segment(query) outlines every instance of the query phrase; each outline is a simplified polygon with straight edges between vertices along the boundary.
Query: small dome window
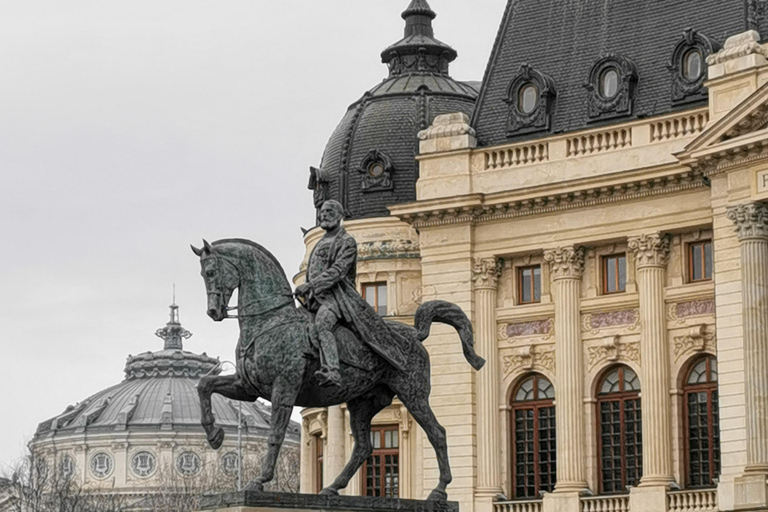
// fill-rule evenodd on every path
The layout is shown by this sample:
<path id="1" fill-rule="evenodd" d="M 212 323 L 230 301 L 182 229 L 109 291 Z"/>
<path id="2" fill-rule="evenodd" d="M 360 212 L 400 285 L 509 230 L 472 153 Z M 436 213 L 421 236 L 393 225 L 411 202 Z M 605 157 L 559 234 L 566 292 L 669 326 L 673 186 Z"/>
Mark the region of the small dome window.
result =
<path id="1" fill-rule="evenodd" d="M 376 161 L 369 166 L 368 171 L 370 175 L 375 178 L 379 178 L 383 175 L 385 171 L 384 165 L 381 161 Z"/>
<path id="2" fill-rule="evenodd" d="M 376 192 L 392 190 L 394 186 L 393 174 L 395 169 L 391 158 L 380 150 L 371 150 L 364 158 L 357 171 L 361 174 L 361 192 Z"/>
<path id="3" fill-rule="evenodd" d="M 683 62 L 683 75 L 686 80 L 695 81 L 701 77 L 703 69 L 703 61 L 701 52 L 697 49 L 692 49 L 685 54 Z"/>
<path id="4" fill-rule="evenodd" d="M 538 104 L 538 91 L 535 85 L 531 84 L 526 84 L 520 89 L 518 101 L 518 109 L 524 114 L 529 114 L 535 110 Z"/>
<path id="5" fill-rule="evenodd" d="M 718 42 L 695 30 L 689 28 L 684 31 L 682 36 L 673 50 L 668 67 L 671 74 L 671 100 L 676 104 L 705 100 L 708 95 L 704 85 L 707 73 L 706 58 L 719 50 L 720 46 Z"/>
<path id="6" fill-rule="evenodd" d="M 601 74 L 600 81 L 600 94 L 606 99 L 611 99 L 617 95 L 618 91 L 619 74 L 615 68 L 608 68 Z"/>

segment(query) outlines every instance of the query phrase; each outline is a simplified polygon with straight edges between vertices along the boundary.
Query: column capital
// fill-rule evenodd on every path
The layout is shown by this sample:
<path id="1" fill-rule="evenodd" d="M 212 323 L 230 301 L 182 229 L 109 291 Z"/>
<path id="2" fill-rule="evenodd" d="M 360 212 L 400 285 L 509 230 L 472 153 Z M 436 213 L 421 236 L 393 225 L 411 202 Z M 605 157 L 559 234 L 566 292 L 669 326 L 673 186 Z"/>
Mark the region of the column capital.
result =
<path id="1" fill-rule="evenodd" d="M 768 238 L 768 204 L 760 202 L 742 204 L 728 207 L 726 217 L 736 225 L 735 230 L 739 239 L 742 240 L 753 238 Z"/>
<path id="2" fill-rule="evenodd" d="M 561 247 L 556 249 L 545 251 L 544 255 L 544 259 L 549 265 L 552 281 L 565 278 L 578 279 L 582 277 L 584 266 L 584 250 L 580 247 Z"/>
<path id="3" fill-rule="evenodd" d="M 488 258 L 479 258 L 475 259 L 472 271 L 472 279 L 474 283 L 475 289 L 496 290 L 500 276 L 501 276 L 503 263 L 501 259 L 494 257 Z"/>
<path id="4" fill-rule="evenodd" d="M 665 234 L 653 233 L 655 234 L 644 234 L 634 237 L 628 238 L 628 248 L 635 256 L 637 268 L 658 267 L 666 267 L 669 258 L 670 248 L 669 237 Z"/>

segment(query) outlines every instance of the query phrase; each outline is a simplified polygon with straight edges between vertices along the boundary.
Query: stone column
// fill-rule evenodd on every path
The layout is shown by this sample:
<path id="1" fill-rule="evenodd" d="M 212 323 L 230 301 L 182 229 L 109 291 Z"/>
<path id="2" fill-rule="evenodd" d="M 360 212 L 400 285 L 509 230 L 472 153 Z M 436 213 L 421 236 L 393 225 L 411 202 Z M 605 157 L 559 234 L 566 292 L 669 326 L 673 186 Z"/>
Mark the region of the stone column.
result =
<path id="1" fill-rule="evenodd" d="M 746 463 L 743 476 L 736 480 L 737 490 L 735 500 L 737 508 L 757 505 L 768 506 L 768 490 L 765 485 L 768 471 L 768 206 L 764 203 L 752 203 L 727 208 L 727 217 L 735 223 L 740 245 L 742 291 L 742 306 L 746 432 Z"/>
<path id="2" fill-rule="evenodd" d="M 669 256 L 669 240 L 667 236 L 658 234 L 643 235 L 629 238 L 628 248 L 635 256 L 640 308 L 641 339 L 640 348 L 642 363 L 641 378 L 643 442 L 643 474 L 640 485 L 666 485 L 673 481 L 672 462 L 670 389 L 670 366 L 664 300 L 666 269 Z"/>
<path id="3" fill-rule="evenodd" d="M 341 406 L 333 406 L 328 407 L 327 426 L 327 434 L 325 450 L 323 455 L 324 471 L 324 486 L 330 485 L 339 475 L 342 471 L 346 463 L 345 432 L 345 416 Z M 343 490 L 341 494 L 346 494 Z"/>
<path id="4" fill-rule="evenodd" d="M 545 252 L 544 259 L 549 264 L 555 313 L 556 363 L 556 397 L 555 401 L 557 441 L 557 481 L 554 494 L 570 494 L 569 499 L 575 499 L 576 503 L 572 505 L 561 504 L 569 508 L 573 506 L 578 507 L 578 494 L 587 489 L 585 474 L 585 458 L 583 370 L 583 350 L 581 338 L 580 305 L 581 280 L 584 266 L 583 248 L 565 247 Z"/>
<path id="5" fill-rule="evenodd" d="M 492 499 L 501 492 L 501 484 L 499 410 L 499 375 L 498 348 L 496 330 L 496 308 L 498 283 L 502 268 L 502 260 L 494 257 L 474 260 L 473 275 L 476 318 L 475 325 L 475 340 L 478 353 L 487 360 L 484 367 L 477 375 L 477 414 L 478 474 L 475 492 L 478 509 L 492 510 Z"/>
<path id="6" fill-rule="evenodd" d="M 311 443 L 312 439 L 309 433 L 309 420 L 305 417 L 302 421 L 301 437 L 300 470 L 300 492 L 306 494 L 310 494 L 314 492 L 313 483 L 313 477 L 312 470 L 314 466 L 312 459 L 312 448 Z"/>

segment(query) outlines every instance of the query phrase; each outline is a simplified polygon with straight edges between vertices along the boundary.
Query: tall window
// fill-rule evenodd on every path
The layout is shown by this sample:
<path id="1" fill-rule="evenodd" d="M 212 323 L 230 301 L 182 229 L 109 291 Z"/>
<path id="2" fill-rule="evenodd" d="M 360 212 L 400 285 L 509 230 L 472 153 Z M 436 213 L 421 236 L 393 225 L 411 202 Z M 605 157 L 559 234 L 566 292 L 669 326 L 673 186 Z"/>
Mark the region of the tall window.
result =
<path id="1" fill-rule="evenodd" d="M 541 266 L 528 267 L 518 268 L 517 274 L 518 280 L 518 303 L 523 304 L 538 303 L 541 299 Z"/>
<path id="2" fill-rule="evenodd" d="M 686 435 L 687 482 L 689 487 L 707 487 L 716 485 L 714 479 L 718 477 L 720 472 L 720 450 L 717 375 L 717 362 L 714 356 L 705 356 L 694 364 L 688 374 L 684 388 Z"/>
<path id="3" fill-rule="evenodd" d="M 712 241 L 705 241 L 703 242 L 693 243 L 688 245 L 688 275 L 691 282 L 708 280 L 712 279 Z"/>
<path id="4" fill-rule="evenodd" d="M 553 385 L 541 375 L 533 375 L 523 380 L 513 395 L 512 408 L 512 421 L 513 429 L 511 442 L 512 448 L 512 486 L 515 498 L 539 498 L 541 491 L 551 492 L 556 482 L 556 439 L 554 399 L 555 395 Z"/>
<path id="5" fill-rule="evenodd" d="M 642 436 L 640 390 L 640 383 L 636 373 L 626 366 L 618 366 L 607 372 L 598 386 L 598 408 L 600 432 L 599 438 L 600 486 L 602 493 L 624 493 L 628 491 L 627 486 L 636 486 L 642 475 Z"/>
<path id="6" fill-rule="evenodd" d="M 324 458 L 323 440 L 320 434 L 314 436 L 315 452 L 315 492 L 318 493 L 323 489 L 324 483 L 323 456 Z"/>
<path id="7" fill-rule="evenodd" d="M 364 465 L 362 473 L 364 477 L 364 491 L 366 496 L 377 496 L 393 498 L 399 498 L 399 434 L 397 426 L 389 426 L 385 427 L 373 427 L 371 433 L 371 440 L 373 447 L 373 452 Z"/>
<path id="8" fill-rule="evenodd" d="M 381 316 L 387 316 L 387 283 L 371 283 L 363 285 L 363 297 L 376 311 Z"/>
<path id="9" fill-rule="evenodd" d="M 626 256 L 623 254 L 607 256 L 602 258 L 602 272 L 603 294 L 608 294 L 624 292 L 626 289 Z"/>

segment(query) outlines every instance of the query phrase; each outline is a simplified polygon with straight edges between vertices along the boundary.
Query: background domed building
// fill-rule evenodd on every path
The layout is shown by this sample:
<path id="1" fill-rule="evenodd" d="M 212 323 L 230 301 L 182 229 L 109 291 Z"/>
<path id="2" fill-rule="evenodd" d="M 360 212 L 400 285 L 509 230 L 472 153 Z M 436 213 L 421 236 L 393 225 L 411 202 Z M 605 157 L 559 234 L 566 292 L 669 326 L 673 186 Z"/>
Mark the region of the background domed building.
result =
<path id="1" fill-rule="evenodd" d="M 203 491 L 236 489 L 238 480 L 239 452 L 243 459 L 243 484 L 259 473 L 261 456 L 265 453 L 270 421 L 270 407 L 260 402 L 241 404 L 214 394 L 212 398 L 213 410 L 218 424 L 224 428 L 226 436 L 222 449 L 215 451 L 208 446 L 200 421 L 200 408 L 196 385 L 201 377 L 220 368 L 220 361 L 205 354 L 196 354 L 183 350 L 183 341 L 192 335 L 180 325 L 177 305 L 170 305 L 170 322 L 155 334 L 164 340 L 163 350 L 128 357 L 124 381 L 66 408 L 63 413 L 40 424 L 29 446 L 34 467 L 44 466 L 48 481 L 72 480 L 85 492 L 101 491 L 119 496 L 122 504 L 133 510 L 186 510 L 194 504 L 194 496 Z M 298 491 L 298 425 L 292 421 L 287 434 L 273 489 Z"/>

